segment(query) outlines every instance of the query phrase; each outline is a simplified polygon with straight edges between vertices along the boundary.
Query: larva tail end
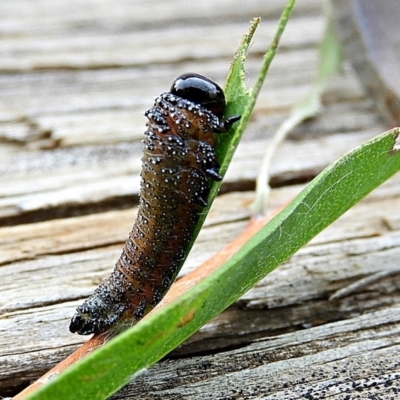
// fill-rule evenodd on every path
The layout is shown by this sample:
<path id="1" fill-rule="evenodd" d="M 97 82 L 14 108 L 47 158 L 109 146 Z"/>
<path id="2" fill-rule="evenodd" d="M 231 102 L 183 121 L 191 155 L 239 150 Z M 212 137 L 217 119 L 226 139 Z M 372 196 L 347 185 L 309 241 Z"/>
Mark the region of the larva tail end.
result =
<path id="1" fill-rule="evenodd" d="M 97 333 L 98 330 L 96 328 L 94 323 L 93 325 L 93 320 L 88 316 L 90 315 L 83 315 L 78 312 L 72 317 L 69 328 L 70 332 L 75 333 L 77 333 L 81 335 L 87 335 Z"/>
<path id="2" fill-rule="evenodd" d="M 85 335 L 101 333 L 108 329 L 117 323 L 126 310 L 126 305 L 117 303 L 113 304 L 107 306 L 96 293 L 90 297 L 82 304 L 77 308 L 75 313 L 71 320 L 69 329 L 73 333 L 77 333 L 81 335 Z M 101 286 L 96 290 L 99 291 L 102 286 Z"/>

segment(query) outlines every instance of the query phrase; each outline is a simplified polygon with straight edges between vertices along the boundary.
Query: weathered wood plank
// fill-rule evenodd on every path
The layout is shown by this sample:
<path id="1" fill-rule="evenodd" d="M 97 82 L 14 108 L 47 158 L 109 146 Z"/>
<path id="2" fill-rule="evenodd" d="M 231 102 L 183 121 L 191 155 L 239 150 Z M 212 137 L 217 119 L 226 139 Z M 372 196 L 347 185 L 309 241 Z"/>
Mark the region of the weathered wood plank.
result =
<path id="1" fill-rule="evenodd" d="M 400 349 L 399 340 L 400 324 L 398 307 L 392 307 L 381 311 L 347 320 L 273 337 L 269 337 L 239 349 L 218 354 L 192 358 L 187 360 L 174 360 L 163 362 L 144 372 L 112 399 L 163 399 L 168 398 L 191 399 L 210 398 L 210 393 L 214 399 L 324 399 L 368 399 L 372 393 L 380 399 L 394 399 L 398 397 L 400 386 L 399 376 L 400 368 L 398 361 L 392 358 L 393 353 L 398 353 Z"/>
<path id="2" fill-rule="evenodd" d="M 118 1 L 114 3 L 105 2 L 101 6 L 95 1 L 82 2 L 75 0 L 66 7 L 62 4 L 46 1 L 36 8 L 31 8 L 28 1 L 20 1 L 17 7 L 1 6 L 0 12 L 6 22 L 0 25 L 0 30 L 3 34 L 5 51 L 0 63 L 5 71 L 18 71 L 48 68 L 105 68 L 136 65 L 152 65 L 155 61 L 170 64 L 187 60 L 218 57 L 224 56 L 230 58 L 243 29 L 238 31 L 233 36 L 229 26 L 238 25 L 257 16 L 265 18 L 266 33 L 270 38 L 277 17 L 283 8 L 280 0 L 271 1 L 266 5 L 259 1 L 244 5 L 237 0 L 225 0 L 218 3 L 207 1 L 187 6 L 187 2 L 180 0 L 171 5 L 160 1 L 152 2 L 150 17 L 147 2 L 134 2 Z M 286 44 L 297 45 L 300 32 L 315 30 L 315 25 L 321 27 L 321 19 L 312 24 L 308 19 L 315 21 L 320 5 L 317 0 L 304 2 L 299 7 L 303 18 L 294 18 L 289 30 L 293 30 L 298 35 L 287 35 Z M 263 49 L 265 45 L 254 43 Z M 303 24 L 301 30 L 296 24 Z"/>
<path id="3" fill-rule="evenodd" d="M 73 351 L 85 338 L 68 333 L 68 322 L 75 308 L 111 270 L 134 219 L 138 193 L 142 135 L 145 119 L 142 114 L 157 93 L 166 90 L 180 72 L 198 71 L 222 83 L 237 43 L 253 15 L 264 17 L 246 65 L 250 86 L 283 4 L 282 0 L 244 2 L 230 0 L 189 3 L 180 0 L 172 4 L 155 0 L 149 17 L 149 2 L 109 1 L 33 2 L 0 1 L 0 99 L 0 394 L 13 394 Z M 394 397 L 398 387 L 398 311 L 400 279 L 396 274 L 381 276 L 382 271 L 396 271 L 399 257 L 400 177 L 395 177 L 340 219 L 287 262 L 172 353 L 170 359 L 154 366 L 115 398 L 335 398 L 377 393 L 382 398 Z M 289 110 L 310 88 L 317 64 L 317 47 L 324 25 L 318 0 L 300 0 L 258 103 L 256 112 L 223 185 L 224 193 L 216 201 L 181 275 L 196 267 L 237 235 L 245 227 L 254 193 L 234 191 L 253 188 L 264 147 Z M 345 67 L 343 73 L 334 77 L 326 90 L 322 115 L 298 127 L 276 155 L 272 175 L 275 188 L 271 195 L 271 211 L 289 201 L 302 187 L 287 184 L 307 181 L 344 152 L 385 129 L 351 70 Z M 335 292 L 369 276 L 377 280 L 330 301 Z"/>

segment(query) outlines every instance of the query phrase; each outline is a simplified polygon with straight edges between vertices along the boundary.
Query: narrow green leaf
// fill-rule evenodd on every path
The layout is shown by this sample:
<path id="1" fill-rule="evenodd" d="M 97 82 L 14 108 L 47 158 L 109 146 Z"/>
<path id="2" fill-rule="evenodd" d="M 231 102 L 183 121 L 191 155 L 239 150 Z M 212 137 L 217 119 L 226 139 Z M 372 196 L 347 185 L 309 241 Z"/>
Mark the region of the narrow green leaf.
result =
<path id="1" fill-rule="evenodd" d="M 290 257 L 300 248 L 357 202 L 400 169 L 400 152 L 392 150 L 400 134 L 400 128 L 396 128 L 371 140 L 347 154 L 325 170 L 300 193 L 289 206 L 273 219 L 234 256 L 192 289 L 156 314 L 138 324 L 111 341 L 104 347 L 94 352 L 74 367 L 66 371 L 58 380 L 32 395 L 29 399 L 103 399 L 127 382 L 129 377 L 152 364 L 236 300 L 264 276 Z"/>
<path id="2" fill-rule="evenodd" d="M 247 91 L 245 83 L 245 62 L 252 38 L 260 22 L 260 18 L 254 19 L 248 33 L 244 37 L 234 57 L 234 60 L 228 73 L 226 84 L 224 90 L 227 102 L 227 106 L 225 112 L 226 116 L 237 115 L 241 115 L 241 118 L 235 129 L 228 135 L 221 135 L 216 138 L 216 150 L 221 167 L 220 172 L 223 177 L 231 161 L 254 109 L 259 94 L 277 50 L 283 33 L 295 4 L 295 0 L 287 0 L 286 6 L 283 10 L 279 20 L 277 29 L 273 37 L 269 47 L 264 56 L 263 62 L 253 89 Z M 222 182 L 214 182 L 211 188 L 209 198 L 209 203 L 198 223 L 194 231 L 193 240 L 190 246 L 190 249 L 201 228 L 211 205 L 217 195 Z"/>
<path id="3" fill-rule="evenodd" d="M 224 91 L 227 104 L 225 112 L 225 117 L 236 115 L 243 115 L 249 103 L 251 92 L 247 90 L 245 83 L 245 60 L 254 34 L 260 22 L 260 18 L 254 18 L 249 29 L 248 33 L 244 35 L 241 43 L 234 56 L 233 61 L 229 70 Z M 223 177 L 225 173 L 243 134 L 247 123 L 243 123 L 243 117 L 240 122 L 227 133 L 216 136 L 216 152 L 220 165 L 220 173 Z M 221 186 L 221 182 L 213 181 L 208 199 L 208 204 L 205 208 L 195 228 L 191 243 L 188 248 L 187 254 L 188 254 L 199 233 L 211 206 L 219 191 Z"/>

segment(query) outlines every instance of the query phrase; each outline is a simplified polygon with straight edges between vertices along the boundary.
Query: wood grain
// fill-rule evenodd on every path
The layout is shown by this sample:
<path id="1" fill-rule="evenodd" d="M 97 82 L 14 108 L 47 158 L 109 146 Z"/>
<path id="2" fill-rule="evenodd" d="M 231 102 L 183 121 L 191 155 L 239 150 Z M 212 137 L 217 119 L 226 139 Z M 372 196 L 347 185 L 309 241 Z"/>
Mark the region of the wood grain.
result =
<path id="1" fill-rule="evenodd" d="M 247 68 L 249 86 L 253 82 L 263 52 L 273 32 L 283 1 L 207 1 L 194 3 L 153 1 L 150 13 L 148 1 L 115 1 L 29 2 L 0 1 L 0 281 L 0 395 L 12 396 L 78 347 L 86 338 L 68 333 L 69 320 L 77 306 L 112 269 L 134 220 L 138 198 L 142 134 L 145 121 L 142 111 L 151 106 L 153 96 L 168 89 L 175 76 L 187 71 L 202 73 L 222 83 L 241 35 L 246 31 L 250 18 L 261 15 L 263 21 L 250 52 Z M 151 399 L 248 398 L 284 399 L 395 398 L 400 389 L 398 355 L 400 278 L 396 273 L 400 252 L 400 177 L 396 176 L 361 202 L 283 265 L 167 357 L 117 394 L 114 399 L 147 398 Z M 317 48 L 325 23 L 319 0 L 299 0 L 250 124 L 203 229 L 180 275 L 186 274 L 235 238 L 246 226 L 256 178 L 263 153 L 274 131 L 294 104 L 310 89 L 317 64 Z M 337 157 L 386 128 L 347 63 L 341 72 L 332 78 L 323 97 L 324 107 L 320 115 L 297 128 L 275 156 L 272 177 L 271 211 L 287 203 L 314 176 Z M 332 301 L 329 297 L 368 276 L 376 279 Z"/>

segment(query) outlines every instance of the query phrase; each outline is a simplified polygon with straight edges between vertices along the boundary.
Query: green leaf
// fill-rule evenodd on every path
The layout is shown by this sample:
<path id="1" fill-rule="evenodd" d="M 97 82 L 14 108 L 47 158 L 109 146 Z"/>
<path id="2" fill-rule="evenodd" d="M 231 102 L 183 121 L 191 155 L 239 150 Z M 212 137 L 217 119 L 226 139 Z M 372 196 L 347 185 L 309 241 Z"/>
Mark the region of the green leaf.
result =
<path id="1" fill-rule="evenodd" d="M 254 18 L 247 34 L 245 34 L 240 45 L 236 52 L 228 74 L 224 92 L 227 104 L 225 112 L 225 117 L 236 115 L 242 116 L 241 120 L 231 129 L 229 133 L 221 134 L 216 136 L 216 152 L 220 165 L 220 173 L 223 177 L 225 173 L 244 132 L 247 122 L 244 122 L 243 117 L 249 105 L 251 94 L 247 89 L 245 83 L 245 60 L 254 34 L 260 22 L 260 18 Z M 208 199 L 208 204 L 203 211 L 195 228 L 191 242 L 188 247 L 187 255 L 199 233 L 211 206 L 219 191 L 222 183 L 213 181 Z"/>
<path id="2" fill-rule="evenodd" d="M 231 304 L 267 274 L 290 257 L 300 248 L 357 202 L 400 169 L 400 152 L 393 150 L 400 133 L 400 128 L 395 128 L 358 147 L 341 158 L 322 172 L 294 199 L 292 203 L 273 219 L 242 248 L 239 252 L 192 289 L 161 310 L 111 341 L 107 345 L 91 354 L 77 365 L 63 373 L 56 382 L 50 384 L 31 396 L 30 399 L 102 399 L 109 395 L 128 381 L 129 377 L 151 365 Z"/>
<path id="3" fill-rule="evenodd" d="M 241 115 L 241 119 L 235 128 L 227 135 L 222 135 L 218 136 L 216 141 L 217 147 L 217 154 L 221 165 L 220 172 L 223 177 L 231 161 L 253 111 L 259 94 L 261 90 L 271 64 L 276 54 L 280 40 L 295 4 L 295 0 L 287 0 L 286 6 L 283 10 L 279 20 L 277 29 L 273 37 L 269 47 L 264 56 L 262 65 L 253 89 L 247 91 L 245 83 L 245 62 L 252 38 L 260 22 L 260 18 L 254 19 L 248 33 L 244 37 L 240 46 L 235 54 L 234 59 L 228 74 L 224 92 L 227 102 L 227 106 L 225 112 L 225 116 L 237 115 Z M 220 188 L 222 182 L 214 182 L 211 188 L 207 206 L 194 231 L 193 240 L 189 247 L 190 249 L 203 224 L 210 207 Z"/>

